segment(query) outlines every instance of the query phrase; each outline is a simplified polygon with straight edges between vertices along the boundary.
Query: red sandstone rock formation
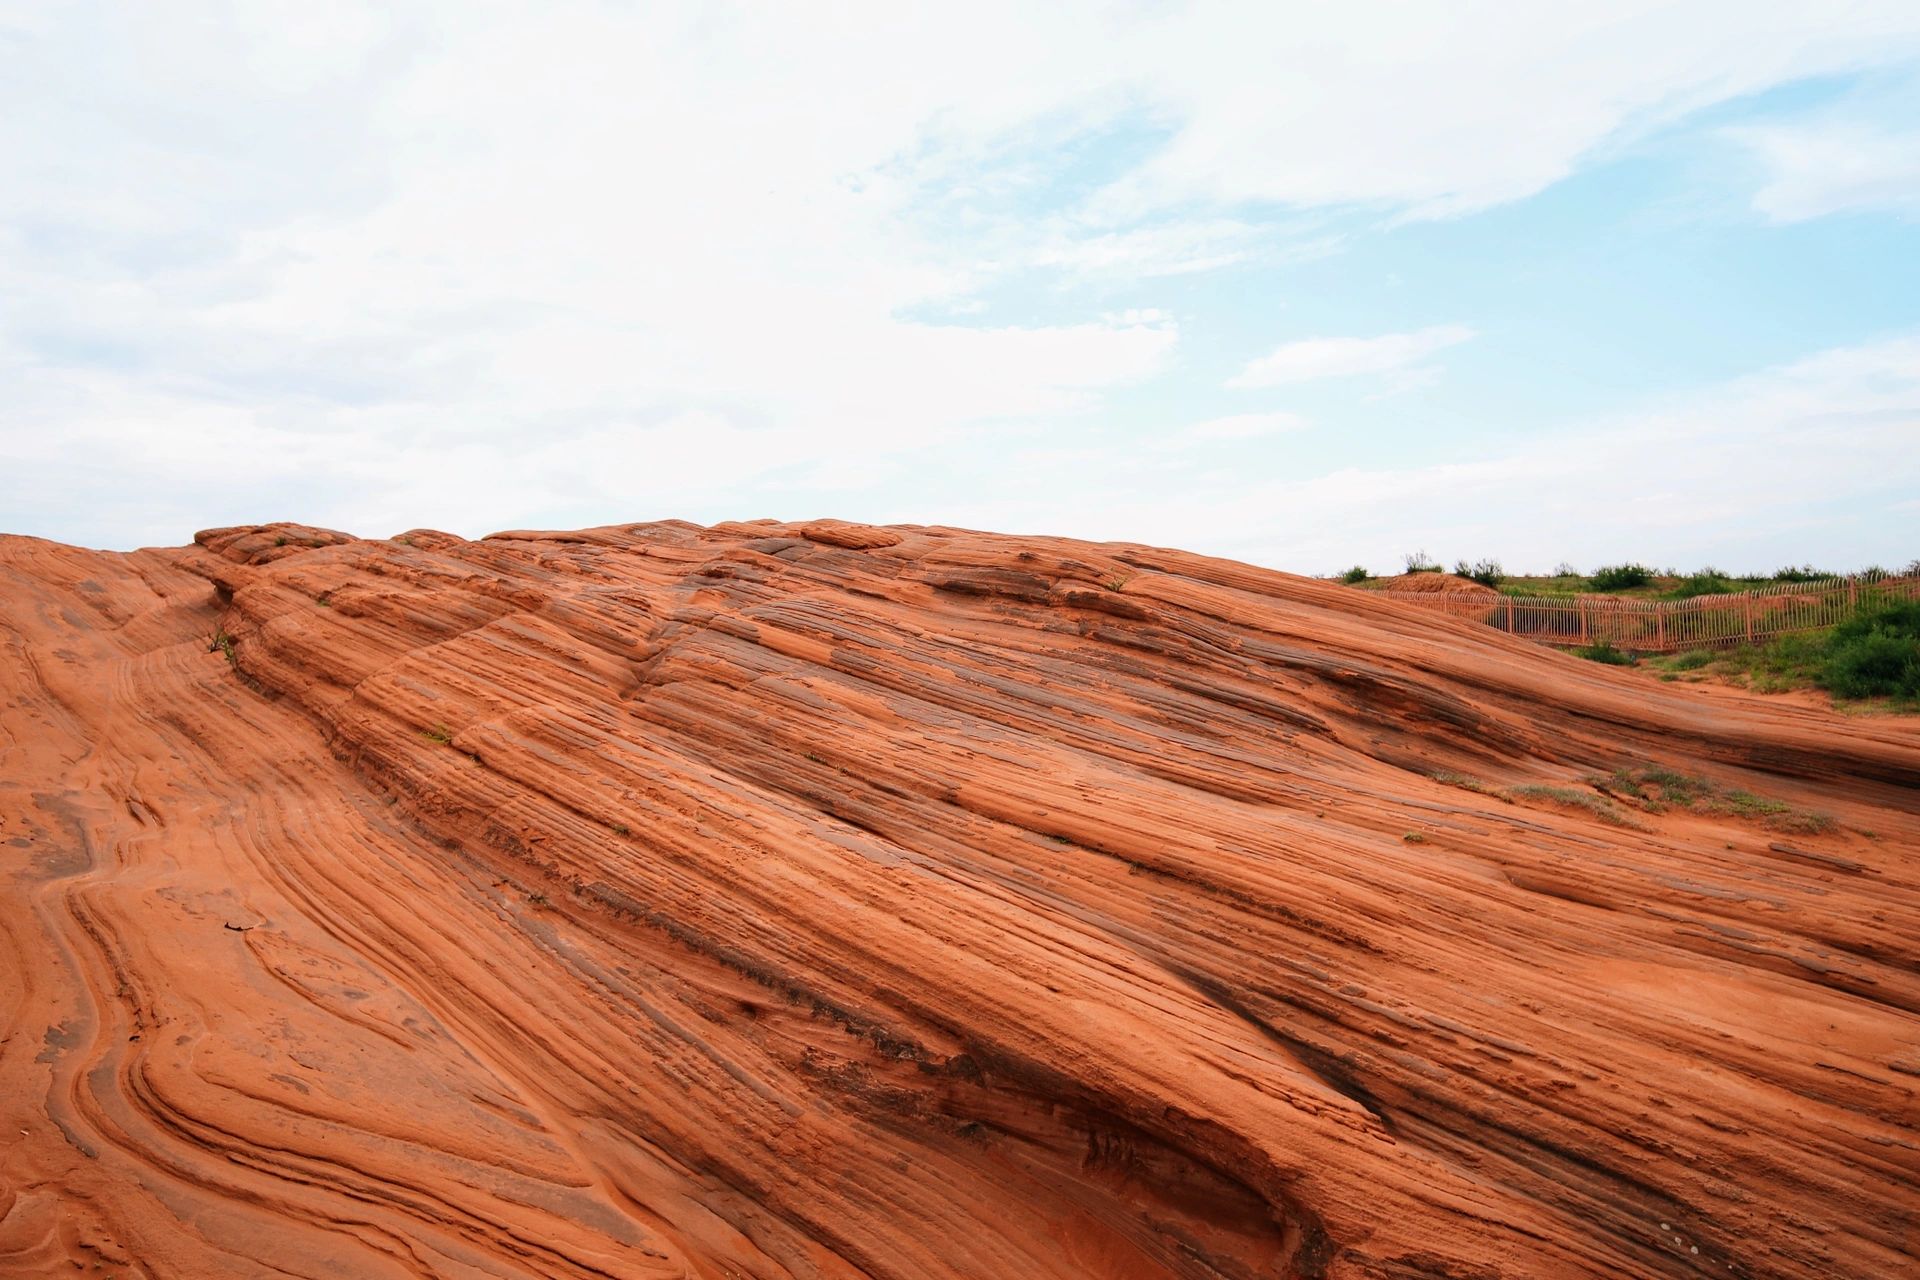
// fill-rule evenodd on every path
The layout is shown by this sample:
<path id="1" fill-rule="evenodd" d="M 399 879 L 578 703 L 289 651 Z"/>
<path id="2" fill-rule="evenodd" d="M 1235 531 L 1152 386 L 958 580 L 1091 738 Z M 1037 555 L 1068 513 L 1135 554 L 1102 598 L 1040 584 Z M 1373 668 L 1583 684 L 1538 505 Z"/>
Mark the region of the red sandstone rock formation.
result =
<path id="1" fill-rule="evenodd" d="M 289 525 L 209 531 L 194 548 L 114 554 L 0 539 L 0 1275 L 640 1277 L 1888 1277 L 1914 1274 L 1920 1242 L 1920 738 L 1911 721 L 1860 719 L 1659 685 L 1361 592 L 1168 550 L 826 523 L 639 526 L 464 540 L 426 530 L 379 542 Z"/>

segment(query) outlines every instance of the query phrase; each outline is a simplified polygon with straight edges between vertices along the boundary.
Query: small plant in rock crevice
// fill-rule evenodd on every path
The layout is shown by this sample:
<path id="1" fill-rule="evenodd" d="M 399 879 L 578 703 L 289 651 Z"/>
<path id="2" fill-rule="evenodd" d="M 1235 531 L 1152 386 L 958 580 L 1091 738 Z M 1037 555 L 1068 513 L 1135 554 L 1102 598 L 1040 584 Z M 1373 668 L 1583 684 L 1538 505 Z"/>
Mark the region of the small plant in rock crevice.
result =
<path id="1" fill-rule="evenodd" d="M 1517 799 L 1548 803 L 1559 807 L 1584 810 L 1606 824 L 1627 828 L 1639 828 L 1640 824 L 1636 823 L 1612 801 L 1593 794 L 1571 788 L 1537 784 L 1528 784 L 1511 788 L 1509 794 Z"/>
<path id="2" fill-rule="evenodd" d="M 1466 790 L 1492 798 L 1508 804 L 1513 803 L 1513 799 L 1501 790 L 1473 777 L 1450 771 L 1440 770 L 1429 775 L 1433 780 L 1442 784 Z"/>
<path id="3" fill-rule="evenodd" d="M 1684 774 L 1661 765 L 1617 769 L 1609 776 L 1590 775 L 1582 780 L 1600 794 L 1612 798 L 1626 797 L 1639 803 L 1648 814 L 1660 814 L 1670 810 L 1755 821 L 1772 830 L 1804 835 L 1825 834 L 1837 826 L 1831 816 L 1738 788 L 1724 786 L 1705 778 Z"/>

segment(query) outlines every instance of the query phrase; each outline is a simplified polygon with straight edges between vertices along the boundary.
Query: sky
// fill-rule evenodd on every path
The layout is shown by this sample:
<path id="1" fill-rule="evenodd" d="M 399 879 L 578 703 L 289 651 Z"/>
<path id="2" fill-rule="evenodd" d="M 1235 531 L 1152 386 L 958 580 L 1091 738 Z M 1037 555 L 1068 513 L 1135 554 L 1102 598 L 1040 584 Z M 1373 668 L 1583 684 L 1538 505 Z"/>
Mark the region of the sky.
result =
<path id="1" fill-rule="evenodd" d="M 851 3 L 724 5 L 592 2 L 0 3 L 0 530 L 104 548 L 184 544 L 200 528 L 287 519 L 383 538 L 419 526 L 465 534 L 639 521 L 833 517 L 1157 543 L 1308 573 L 1397 569 L 1405 555 L 1499 560 L 1513 573 L 1631 561 L 1736 572 L 1901 565 L 1920 555 L 1920 3 L 1892 2 L 1508 3 Z"/>

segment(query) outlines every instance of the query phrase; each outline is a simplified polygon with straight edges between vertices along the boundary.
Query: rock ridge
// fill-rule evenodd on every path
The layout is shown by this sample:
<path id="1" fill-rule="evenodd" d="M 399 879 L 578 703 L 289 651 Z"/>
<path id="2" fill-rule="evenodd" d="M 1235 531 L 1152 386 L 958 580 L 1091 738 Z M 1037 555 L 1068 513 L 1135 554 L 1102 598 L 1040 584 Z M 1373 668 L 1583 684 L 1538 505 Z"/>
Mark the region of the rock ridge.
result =
<path id="1" fill-rule="evenodd" d="M 363 538 L 290 523 L 207 530 L 189 547 L 110 554 L 0 537 L 0 1008 L 0 1276 L 93 1266 L 125 1275 L 880 1277 L 1810 1277 L 1895 1275 L 1914 1266 L 1920 1207 L 1920 732 L 1915 724 L 1666 687 L 1368 593 L 1164 548 L 824 520 Z"/>

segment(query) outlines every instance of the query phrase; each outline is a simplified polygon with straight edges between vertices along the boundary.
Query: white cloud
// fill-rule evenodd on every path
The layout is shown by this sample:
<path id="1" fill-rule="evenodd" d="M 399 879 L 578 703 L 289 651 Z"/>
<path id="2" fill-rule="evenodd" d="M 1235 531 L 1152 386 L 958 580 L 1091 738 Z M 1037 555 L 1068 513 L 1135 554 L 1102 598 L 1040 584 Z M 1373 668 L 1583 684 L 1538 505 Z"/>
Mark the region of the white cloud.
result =
<path id="1" fill-rule="evenodd" d="M 1526 197 L 1554 183 L 1623 130 L 1648 130 L 1703 106 L 1793 79 L 1910 59 L 1920 45 L 1920 10 L 1908 0 L 1869 0 L 1838 11 L 1827 3 L 1738 3 L 1629 0 L 1601 5 L 1543 4 L 1285 6 L 1247 3 L 1162 8 L 1128 48 L 1098 51 L 1128 70 L 1140 66 L 1160 108 L 1181 123 L 1170 144 L 1114 184 L 1102 201 L 1117 217 L 1139 209 L 1177 207 L 1200 196 L 1223 206 L 1262 201 L 1294 207 L 1355 204 L 1443 217 Z"/>
<path id="2" fill-rule="evenodd" d="M 1383 571 L 1422 546 L 1443 559 L 1497 557 L 1512 571 L 1544 571 L 1562 559 L 1590 568 L 1625 559 L 1686 567 L 1715 563 L 1733 571 L 1770 569 L 1812 558 L 1834 568 L 1904 563 L 1915 554 L 1912 537 L 1885 516 L 1909 506 L 1920 476 L 1920 334 L 1817 354 L 1791 364 L 1611 418 L 1569 423 L 1459 461 L 1300 475 L 1283 462 L 1258 470 L 1143 479 L 1130 467 L 1082 460 L 1083 486 L 1065 494 L 1049 483 L 1026 493 L 1005 491 L 946 516 L 951 523 L 1180 546 L 1303 572 L 1331 572 L 1358 562 Z"/>
<path id="3" fill-rule="evenodd" d="M 1062 268 L 1087 277 L 1122 275 L 1136 278 L 1181 275 L 1214 270 L 1242 262 L 1257 254 L 1264 235 L 1261 229 L 1240 221 L 1196 219 L 1121 231 L 1085 231 L 1079 227 L 1064 228 L 1030 256 L 1035 266 Z"/>
<path id="4" fill-rule="evenodd" d="M 1267 356 L 1252 361 L 1226 385 L 1236 388 L 1261 388 L 1325 378 L 1387 373 L 1415 366 L 1432 354 L 1475 337 L 1475 330 L 1458 324 L 1445 324 L 1404 333 L 1387 334 L 1369 338 L 1343 337 L 1316 337 L 1283 344 Z"/>
<path id="5" fill-rule="evenodd" d="M 1300 415 L 1288 412 L 1268 412 L 1231 415 L 1194 423 L 1175 433 L 1174 439 L 1183 442 L 1210 442 L 1254 439 L 1306 429 L 1310 424 Z"/>
<path id="6" fill-rule="evenodd" d="M 1768 176 L 1753 198 L 1754 207 L 1774 222 L 1796 222 L 1845 211 L 1885 210 L 1920 219 L 1920 130 L 1896 131 L 1862 120 L 1824 119 L 1793 124 L 1730 130 L 1731 136 L 1749 146 L 1764 164 Z"/>

